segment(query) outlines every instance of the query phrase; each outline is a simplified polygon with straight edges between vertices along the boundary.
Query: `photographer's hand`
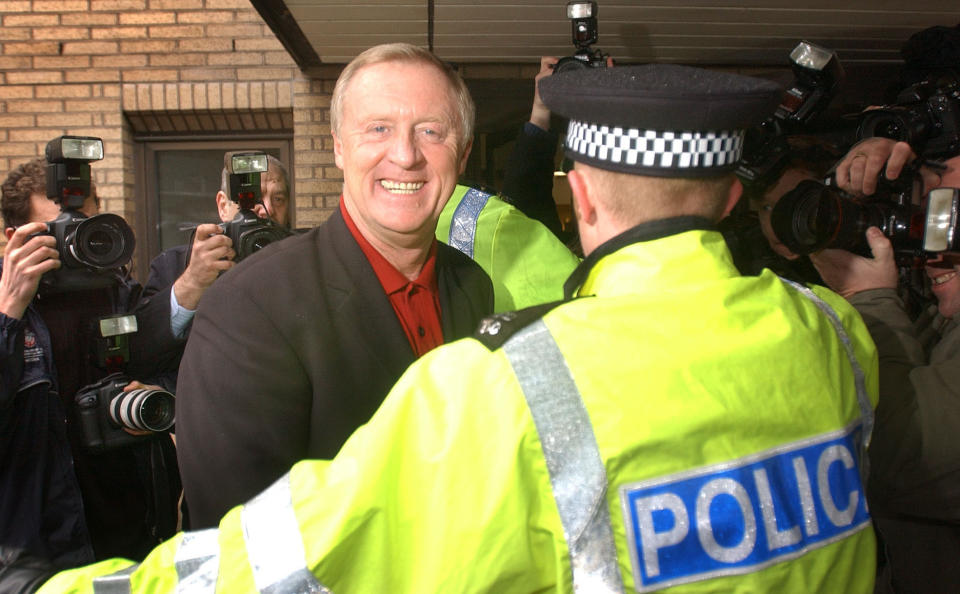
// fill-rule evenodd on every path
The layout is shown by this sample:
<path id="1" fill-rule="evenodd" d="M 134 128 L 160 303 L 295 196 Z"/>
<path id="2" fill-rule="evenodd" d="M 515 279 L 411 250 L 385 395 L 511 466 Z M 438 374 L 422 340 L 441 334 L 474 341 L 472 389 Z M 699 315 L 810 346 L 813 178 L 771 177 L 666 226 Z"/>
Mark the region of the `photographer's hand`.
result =
<path id="1" fill-rule="evenodd" d="M 182 307 L 194 311 L 202 295 L 221 273 L 231 268 L 234 264 L 233 259 L 235 255 L 230 238 L 223 235 L 223 231 L 217 224 L 202 224 L 197 227 L 192 247 L 189 266 L 173 285 L 173 289 L 177 302 Z"/>
<path id="2" fill-rule="evenodd" d="M 897 179 L 905 164 L 917 157 L 906 142 L 898 142 L 888 138 L 872 137 L 855 144 L 836 167 L 836 184 L 842 189 L 855 195 L 872 195 L 876 190 L 878 177 L 885 167 L 888 179 Z"/>
<path id="3" fill-rule="evenodd" d="M 535 93 L 529 122 L 546 131 L 550 129 L 550 120 L 551 112 L 543 102 L 540 96 L 538 84 L 541 79 L 545 77 L 553 74 L 553 68 L 559 60 L 557 57 L 549 56 L 543 56 L 541 60 L 540 70 L 535 78 Z"/>
<path id="4" fill-rule="evenodd" d="M 898 277 L 892 244 L 878 227 L 870 227 L 865 234 L 874 258 L 865 258 L 845 250 L 827 249 L 810 255 L 810 259 L 827 285 L 837 293 L 846 298 L 863 291 L 882 288 L 897 288 Z"/>
<path id="5" fill-rule="evenodd" d="M 144 384 L 135 380 L 125 386 L 122 390 L 124 392 L 129 392 L 136 389 L 141 389 L 163 391 L 165 390 L 160 385 Z M 130 435 L 139 436 L 151 435 L 154 432 L 142 430 L 131 429 L 127 427 L 123 427 L 123 430 Z"/>
<path id="6" fill-rule="evenodd" d="M 0 311 L 9 317 L 20 319 L 37 291 L 42 274 L 62 266 L 56 248 L 56 239 L 48 234 L 29 239 L 30 234 L 43 232 L 47 229 L 44 223 L 30 223 L 17 228 L 9 237 L 3 261 L 3 271 L 0 280 Z"/>

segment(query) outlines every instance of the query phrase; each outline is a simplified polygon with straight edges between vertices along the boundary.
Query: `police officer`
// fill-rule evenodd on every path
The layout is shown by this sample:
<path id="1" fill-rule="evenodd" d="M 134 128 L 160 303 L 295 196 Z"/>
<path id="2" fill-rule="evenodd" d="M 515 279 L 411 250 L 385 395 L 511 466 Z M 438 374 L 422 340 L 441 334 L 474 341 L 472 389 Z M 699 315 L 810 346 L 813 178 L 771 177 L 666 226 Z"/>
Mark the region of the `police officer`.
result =
<path id="1" fill-rule="evenodd" d="M 441 213 L 436 230 L 437 239 L 457 249 L 475 261 L 492 279 L 494 290 L 494 312 L 511 311 L 558 300 L 563 297 L 562 284 L 580 260 L 542 223 L 527 216 L 517 208 L 498 197 L 474 188 L 458 185 Z"/>
<path id="2" fill-rule="evenodd" d="M 119 560 L 58 575 L 43 588 L 54 593 L 100 585 L 159 592 L 198 583 L 216 584 L 215 591 L 470 592 L 713 590 L 867 592 L 873 588 L 875 541 L 863 496 L 860 453 L 868 440 L 877 384 L 877 357 L 862 322 L 842 298 L 823 290 L 790 285 L 770 273 L 741 278 L 714 223 L 735 204 L 741 187 L 732 174 L 746 128 L 770 113 L 780 95 L 775 85 L 746 77 L 678 66 L 650 65 L 560 73 L 541 82 L 543 98 L 552 109 L 571 118 L 566 151 L 577 163 L 570 177 L 586 258 L 567 282 L 567 303 L 487 318 L 476 339 L 465 339 L 433 350 L 408 369 L 369 423 L 355 433 L 333 461 L 302 461 L 269 489 L 224 517 L 217 530 L 183 535 L 166 543 L 139 566 Z"/>

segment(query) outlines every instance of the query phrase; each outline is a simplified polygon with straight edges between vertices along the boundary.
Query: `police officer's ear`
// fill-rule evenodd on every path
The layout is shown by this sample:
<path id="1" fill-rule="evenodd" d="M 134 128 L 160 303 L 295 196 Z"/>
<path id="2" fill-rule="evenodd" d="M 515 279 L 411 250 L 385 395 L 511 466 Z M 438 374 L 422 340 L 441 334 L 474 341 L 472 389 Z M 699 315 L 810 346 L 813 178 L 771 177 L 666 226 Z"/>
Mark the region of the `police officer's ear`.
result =
<path id="1" fill-rule="evenodd" d="M 727 217 L 736 205 L 739 200 L 742 196 L 744 189 L 739 177 L 733 176 L 733 183 L 729 186 L 727 199 L 721 219 Z"/>
<path id="2" fill-rule="evenodd" d="M 596 203 L 593 192 L 593 185 L 590 176 L 581 169 L 572 168 L 568 171 L 566 176 L 572 193 L 574 209 L 577 215 L 578 224 L 587 226 L 595 224 L 597 218 Z"/>

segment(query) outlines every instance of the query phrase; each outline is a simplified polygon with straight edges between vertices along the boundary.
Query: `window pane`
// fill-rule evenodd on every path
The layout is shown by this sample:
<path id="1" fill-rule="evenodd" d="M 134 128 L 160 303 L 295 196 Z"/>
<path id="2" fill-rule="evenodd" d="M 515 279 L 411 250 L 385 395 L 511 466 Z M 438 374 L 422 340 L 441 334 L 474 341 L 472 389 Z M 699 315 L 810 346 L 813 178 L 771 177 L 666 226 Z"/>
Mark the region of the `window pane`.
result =
<path id="1" fill-rule="evenodd" d="M 181 230 L 181 226 L 210 222 L 219 222 L 216 204 L 216 196 L 220 186 L 220 173 L 222 169 L 224 150 L 193 150 L 161 151 L 156 153 L 158 188 L 160 250 L 187 243 L 191 230 Z"/>

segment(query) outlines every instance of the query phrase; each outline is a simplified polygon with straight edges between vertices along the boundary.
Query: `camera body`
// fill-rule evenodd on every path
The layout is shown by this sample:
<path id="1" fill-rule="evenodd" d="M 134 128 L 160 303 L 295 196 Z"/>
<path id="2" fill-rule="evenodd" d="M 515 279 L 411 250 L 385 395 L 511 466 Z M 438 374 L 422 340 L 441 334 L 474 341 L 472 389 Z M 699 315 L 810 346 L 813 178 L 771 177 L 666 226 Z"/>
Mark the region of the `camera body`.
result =
<path id="1" fill-rule="evenodd" d="M 220 225 L 224 232 L 232 241 L 236 256 L 234 260 L 238 262 L 269 244 L 292 235 L 290 230 L 269 219 L 261 218 L 253 211 L 254 206 L 261 201 L 261 174 L 268 171 L 268 159 L 265 153 L 253 151 L 236 151 L 226 153 L 224 157 L 224 166 L 229 176 L 229 198 L 238 204 L 240 209 L 234 219 Z"/>
<path id="2" fill-rule="evenodd" d="M 879 136 L 907 142 L 917 154 L 927 159 L 946 159 L 960 154 L 960 80 L 954 77 L 944 77 L 937 81 L 923 81 L 907 88 L 898 95 L 895 104 L 868 111 L 862 115 L 858 134 L 860 138 Z"/>
<path id="3" fill-rule="evenodd" d="M 234 260 L 238 262 L 273 242 L 283 239 L 292 235 L 291 231 L 271 220 L 258 217 L 256 213 L 251 210 L 241 209 L 232 221 L 218 225 L 223 229 L 225 235 L 232 240 L 236 255 Z"/>
<path id="4" fill-rule="evenodd" d="M 169 432 L 174 423 L 175 415 L 175 396 L 163 390 L 137 389 L 125 393 L 122 389 L 132 381 L 122 373 L 112 373 L 98 382 L 84 387 L 75 396 L 81 430 L 82 445 L 86 448 L 95 452 L 117 449 L 142 441 L 152 439 L 155 433 Z M 143 435 L 132 435 L 123 429 L 150 432 Z"/>
<path id="5" fill-rule="evenodd" d="M 598 41 L 597 12 L 597 3 L 592 1 L 585 2 L 573 0 L 567 3 L 567 17 L 571 20 L 572 30 L 572 40 L 577 51 L 571 56 L 562 58 L 553 66 L 554 73 L 591 67 L 606 67 L 606 55 L 599 50 L 592 49 L 592 45 Z"/>
<path id="6" fill-rule="evenodd" d="M 775 113 L 758 127 L 747 132 L 742 158 L 737 170 L 737 175 L 748 189 L 763 190 L 773 185 L 780 177 L 789 161 L 791 150 L 786 138 L 790 134 L 796 133 L 808 126 L 820 116 L 835 95 L 844 77 L 844 72 L 835 52 L 802 40 L 790 53 L 794 82 L 785 92 Z"/>
<path id="7" fill-rule="evenodd" d="M 49 142 L 46 148 L 47 172 L 46 184 L 48 197 L 60 204 L 61 212 L 57 218 L 46 223 L 47 229 L 44 234 L 54 236 L 62 267 L 44 275 L 42 287 L 45 292 L 87 289 L 108 286 L 113 283 L 112 274 L 117 272 L 131 260 L 135 246 L 135 237 L 129 225 L 118 215 L 105 213 L 88 217 L 80 211 L 84 202 L 91 195 L 91 175 L 89 162 L 103 158 L 102 140 L 94 137 L 62 136 Z"/>

